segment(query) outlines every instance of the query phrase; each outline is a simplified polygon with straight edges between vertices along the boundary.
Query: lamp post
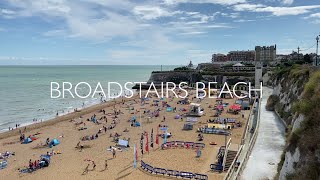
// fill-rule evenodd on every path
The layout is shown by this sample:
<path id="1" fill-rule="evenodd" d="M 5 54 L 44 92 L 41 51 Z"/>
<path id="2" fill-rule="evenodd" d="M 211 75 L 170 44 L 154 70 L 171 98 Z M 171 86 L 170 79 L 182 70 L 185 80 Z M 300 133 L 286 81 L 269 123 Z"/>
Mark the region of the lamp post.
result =
<path id="1" fill-rule="evenodd" d="M 319 36 L 317 36 L 316 39 L 317 43 L 316 52 L 316 60 L 315 65 L 318 66 L 318 48 Z"/>

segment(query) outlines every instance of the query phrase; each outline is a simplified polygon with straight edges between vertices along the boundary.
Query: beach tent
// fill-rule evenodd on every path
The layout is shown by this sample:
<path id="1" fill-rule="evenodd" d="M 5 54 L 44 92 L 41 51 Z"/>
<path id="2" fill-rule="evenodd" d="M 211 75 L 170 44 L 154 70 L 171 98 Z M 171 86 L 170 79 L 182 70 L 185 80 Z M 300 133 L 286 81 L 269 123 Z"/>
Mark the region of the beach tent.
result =
<path id="1" fill-rule="evenodd" d="M 250 108 L 249 101 L 243 101 L 242 104 L 242 109 L 245 110 L 250 110 Z"/>
<path id="2" fill-rule="evenodd" d="M 202 109 L 200 104 L 192 103 L 190 105 L 190 109 L 188 114 L 186 115 L 191 116 L 202 116 L 204 113 Z"/>
<path id="3" fill-rule="evenodd" d="M 232 110 L 241 110 L 241 106 L 237 104 L 235 104 L 230 107 Z"/>
<path id="4" fill-rule="evenodd" d="M 136 122 L 135 125 L 136 127 L 140 127 L 140 122 Z"/>
<path id="5" fill-rule="evenodd" d="M 127 140 L 119 139 L 118 144 L 119 146 L 128 147 L 129 146 L 129 142 Z"/>
<path id="6" fill-rule="evenodd" d="M 179 115 L 177 115 L 173 118 L 176 119 L 180 119 L 182 117 Z"/>
<path id="7" fill-rule="evenodd" d="M 198 118 L 194 117 L 187 117 L 187 118 L 186 122 L 195 123 L 198 121 Z"/>
<path id="8" fill-rule="evenodd" d="M 184 123 L 183 130 L 192 130 L 193 129 L 193 125 L 189 123 L 185 124 Z"/>
<path id="9" fill-rule="evenodd" d="M 243 100 L 239 99 L 241 100 L 236 100 L 235 104 L 243 105 L 242 104 Z"/>
<path id="10" fill-rule="evenodd" d="M 218 104 L 217 109 L 222 110 L 224 109 L 223 105 L 219 105 Z"/>
<path id="11" fill-rule="evenodd" d="M 61 143 L 56 139 L 54 139 L 50 142 L 49 147 L 52 148 L 50 147 L 58 145 Z"/>
<path id="12" fill-rule="evenodd" d="M 51 159 L 50 155 L 41 155 L 40 158 L 40 166 L 43 167 L 48 167 L 50 163 L 50 159 Z"/>
<path id="13" fill-rule="evenodd" d="M 0 161 L 0 169 L 3 169 L 7 167 L 7 164 L 8 166 L 7 160 L 2 160 L 4 161 Z"/>
<path id="14" fill-rule="evenodd" d="M 27 138 L 22 142 L 25 144 L 31 143 L 32 141 L 32 139 L 28 137 L 29 138 Z"/>
<path id="15" fill-rule="evenodd" d="M 167 131 L 169 129 L 166 127 L 161 127 L 160 130 L 163 131 Z"/>

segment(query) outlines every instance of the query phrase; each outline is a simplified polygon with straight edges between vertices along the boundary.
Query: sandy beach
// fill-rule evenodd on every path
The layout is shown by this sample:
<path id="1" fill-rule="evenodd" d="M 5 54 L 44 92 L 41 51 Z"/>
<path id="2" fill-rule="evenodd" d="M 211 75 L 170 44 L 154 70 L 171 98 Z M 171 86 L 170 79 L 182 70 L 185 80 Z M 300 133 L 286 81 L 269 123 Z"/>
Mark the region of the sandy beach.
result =
<path id="1" fill-rule="evenodd" d="M 141 107 L 140 99 L 136 96 L 134 98 L 126 99 L 123 103 L 121 98 L 84 109 L 80 112 L 76 112 L 61 116 L 51 120 L 31 125 L 26 127 L 26 133 L 23 126 L 19 129 L 27 136 L 40 133 L 34 137 L 39 139 L 27 144 L 22 144 L 19 140 L 19 130 L 1 133 L 0 136 L 0 152 L 15 152 L 15 155 L 8 158 L 8 166 L 4 169 L 0 170 L 0 179 L 76 179 L 169 179 L 160 175 L 151 175 L 140 168 L 140 160 L 141 160 L 156 167 L 196 173 L 207 174 L 210 179 L 223 179 L 225 173 L 216 173 L 210 172 L 210 164 L 215 163 L 217 153 L 221 145 L 224 146 L 225 140 L 224 135 L 204 134 L 204 141 L 200 141 L 206 145 L 200 158 L 196 158 L 196 153 L 194 149 L 179 148 L 162 150 L 159 145 L 155 145 L 155 138 L 159 124 L 168 126 L 168 132 L 172 133 L 172 137 L 168 138 L 168 141 L 181 141 L 198 142 L 196 129 L 207 124 L 207 119 L 214 119 L 213 115 L 216 111 L 208 105 L 212 106 L 216 103 L 216 99 L 205 98 L 200 103 L 196 98 L 192 102 L 199 103 L 204 109 L 205 115 L 198 118 L 198 122 L 194 126 L 192 131 L 183 131 L 182 129 L 186 119 L 174 119 L 175 115 L 187 113 L 179 110 L 181 108 L 189 109 L 189 105 L 177 104 L 178 98 L 169 99 L 165 99 L 169 105 L 177 108 L 178 112 L 166 112 L 166 109 L 161 107 L 161 100 L 158 106 L 152 106 L 154 100 L 160 100 L 154 96 Z M 228 138 L 232 138 L 232 146 L 240 145 L 241 140 L 250 110 L 242 111 L 238 115 L 231 114 L 226 112 L 229 106 L 235 103 L 236 99 L 223 99 L 223 102 L 229 104 L 220 116 L 226 118 L 235 118 L 237 122 L 241 122 L 243 126 L 231 130 L 231 134 Z M 49 166 L 31 173 L 20 173 L 18 169 L 23 169 L 27 167 L 30 159 L 33 161 L 38 160 L 40 155 L 52 152 L 52 151 L 60 153 L 51 156 L 51 162 Z M 107 148 L 116 144 L 110 134 L 114 135 L 116 133 L 120 134 L 120 139 L 130 139 L 129 143 L 130 147 L 116 152 L 116 156 L 114 159 L 111 151 L 107 151 Z M 149 145 L 152 128 L 154 133 L 154 148 L 149 147 L 149 152 L 141 155 L 140 148 L 140 139 L 141 135 L 145 130 L 149 135 Z M 81 140 L 82 137 L 95 135 L 104 126 L 109 127 L 112 123 L 114 115 L 109 115 L 114 112 L 114 107 L 122 112 L 116 118 L 116 126 L 112 129 L 108 129 L 106 133 L 102 130 L 97 139 L 86 141 Z M 47 138 L 51 139 L 56 138 L 60 141 L 60 144 L 51 148 L 47 146 L 39 148 L 40 144 L 45 144 Z M 153 111 L 159 108 L 162 108 L 158 117 L 149 118 L 143 111 L 148 110 Z M 138 148 L 138 155 L 137 168 L 133 169 L 133 160 L 134 158 L 133 147 L 135 143 Z M 141 127 L 131 127 L 129 121 L 133 116 L 137 116 L 137 121 L 141 122 Z M 100 120 L 100 125 L 86 120 L 91 118 L 95 114 Z M 82 151 L 75 148 L 78 142 L 85 147 Z M 90 165 L 87 173 L 82 174 L 89 163 Z M 97 166 L 93 169 L 92 161 L 87 160 L 93 160 Z M 160 144 L 163 144 L 163 138 L 159 137 Z M 105 163 L 106 159 L 108 163 L 107 169 L 105 169 Z M 214 142 L 218 145 L 210 145 L 209 142 Z M 82 127 L 88 128 L 84 130 L 77 130 Z M 129 110 L 129 107 L 134 108 L 134 110 Z M 100 110 L 105 110 L 105 115 Z M 102 117 L 106 116 L 107 122 Z M 163 117 L 167 118 L 163 123 Z M 126 128 L 129 132 L 123 132 Z M 244 118 L 240 117 L 243 112 Z M 160 129 L 158 133 L 163 133 Z"/>

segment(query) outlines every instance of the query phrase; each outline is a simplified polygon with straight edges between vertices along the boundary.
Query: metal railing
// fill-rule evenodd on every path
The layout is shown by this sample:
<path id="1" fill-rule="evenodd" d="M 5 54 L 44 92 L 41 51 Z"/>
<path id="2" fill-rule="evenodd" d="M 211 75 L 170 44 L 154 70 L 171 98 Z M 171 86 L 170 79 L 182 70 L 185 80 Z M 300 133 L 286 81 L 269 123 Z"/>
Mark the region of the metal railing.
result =
<path id="1" fill-rule="evenodd" d="M 231 138 L 230 138 L 227 143 L 225 148 L 224 159 L 223 157 L 223 162 L 222 167 L 223 165 L 223 172 L 225 169 L 225 165 L 227 156 L 228 150 L 231 144 Z"/>
<path id="2" fill-rule="evenodd" d="M 259 103 L 254 105 L 256 105 L 257 114 L 255 113 L 252 110 L 249 116 L 249 120 L 247 124 L 247 125 L 243 139 L 242 138 L 243 143 L 239 149 L 238 153 L 237 153 L 236 157 L 232 163 L 224 178 L 224 180 L 233 179 L 238 179 L 244 168 L 250 155 L 253 148 L 258 134 L 258 130 L 260 122 L 261 101 L 261 100 L 263 99 L 259 99 Z M 247 136 L 247 132 L 249 132 L 250 124 L 251 121 L 255 120 L 256 118 L 256 125 L 255 130 L 249 141 L 248 146 L 249 146 L 248 149 L 244 149 L 247 145 L 245 142 L 248 137 Z M 244 157 L 241 164 L 239 166 L 234 175 L 235 167 L 235 163 L 236 161 L 242 153 L 244 153 Z M 255 114 L 257 115 L 255 115 L 252 117 L 253 114 Z"/>

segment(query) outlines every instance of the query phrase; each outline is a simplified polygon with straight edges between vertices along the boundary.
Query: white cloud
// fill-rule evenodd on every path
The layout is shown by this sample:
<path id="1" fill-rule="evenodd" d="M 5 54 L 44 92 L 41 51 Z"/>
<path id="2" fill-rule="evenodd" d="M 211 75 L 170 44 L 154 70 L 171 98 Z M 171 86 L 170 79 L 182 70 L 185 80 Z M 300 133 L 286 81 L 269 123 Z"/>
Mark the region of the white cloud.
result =
<path id="1" fill-rule="evenodd" d="M 180 35 L 194 35 L 205 34 L 208 32 L 202 31 L 190 31 L 192 32 L 188 32 L 180 33 Z"/>
<path id="2" fill-rule="evenodd" d="M 320 18 L 320 13 L 315 13 L 313 14 L 308 15 L 310 16 L 304 17 L 304 19 L 316 18 Z"/>
<path id="3" fill-rule="evenodd" d="M 62 29 L 58 29 L 54 30 L 51 30 L 43 33 L 44 36 L 57 36 L 66 35 L 66 31 Z"/>
<path id="4" fill-rule="evenodd" d="M 171 5 L 182 3 L 208 3 L 224 5 L 231 5 L 240 3 L 244 3 L 247 1 L 245 0 L 164 0 L 164 4 Z"/>
<path id="5" fill-rule="evenodd" d="M 165 17 L 172 16 L 176 14 L 180 14 L 182 12 L 178 11 L 170 12 L 165 9 L 158 6 L 136 6 L 135 8 L 134 6 L 133 13 L 138 16 L 139 16 L 143 19 L 149 20 L 154 19 L 160 18 L 161 17 Z"/>
<path id="6" fill-rule="evenodd" d="M 320 13 L 313 13 L 315 14 L 310 14 L 310 15 L 303 18 L 304 19 L 312 19 L 311 23 L 316 24 L 320 24 Z"/>
<path id="7" fill-rule="evenodd" d="M 242 23 L 243 22 L 252 22 L 256 20 L 248 19 L 237 19 L 239 20 L 234 20 L 234 22 Z"/>
<path id="8" fill-rule="evenodd" d="M 282 0 L 282 3 L 286 5 L 290 5 L 293 4 L 294 0 Z"/>
<path id="9" fill-rule="evenodd" d="M 264 5 L 260 4 L 236 4 L 238 5 L 234 5 L 233 7 L 235 11 L 254 11 L 259 8 L 265 7 Z"/>
<path id="10" fill-rule="evenodd" d="M 231 18 L 236 19 L 234 18 L 239 18 L 240 17 L 240 13 L 221 13 L 222 16 Z"/>
<path id="11" fill-rule="evenodd" d="M 261 12 L 267 12 L 271 13 L 276 16 L 277 16 L 298 15 L 308 13 L 313 9 L 319 9 L 320 7 L 320 5 L 303 6 L 287 7 L 277 7 L 267 6 L 260 4 L 236 4 L 238 5 L 234 5 L 233 7 L 235 11 L 242 11 Z"/>
<path id="12" fill-rule="evenodd" d="M 12 15 L 16 14 L 15 11 L 7 9 L 0 9 L 0 14 L 7 15 Z"/>

